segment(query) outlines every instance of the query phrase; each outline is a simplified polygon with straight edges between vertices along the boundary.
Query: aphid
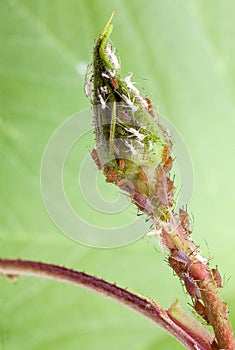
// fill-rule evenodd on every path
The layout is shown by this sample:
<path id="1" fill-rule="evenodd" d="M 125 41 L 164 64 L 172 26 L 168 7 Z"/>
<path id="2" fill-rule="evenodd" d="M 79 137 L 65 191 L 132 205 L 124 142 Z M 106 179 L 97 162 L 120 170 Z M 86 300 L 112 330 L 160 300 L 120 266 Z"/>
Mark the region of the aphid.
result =
<path id="1" fill-rule="evenodd" d="M 122 170 L 124 169 L 125 165 L 125 160 L 124 159 L 120 159 L 119 162 L 119 169 Z"/>
<path id="2" fill-rule="evenodd" d="M 137 111 L 139 107 L 134 104 L 135 103 L 131 101 L 130 98 L 129 99 L 126 95 L 122 94 L 121 96 L 122 98 L 126 103 L 132 110 L 134 112 L 136 112 Z"/>
<path id="3" fill-rule="evenodd" d="M 132 127 L 130 128 L 126 128 L 124 127 L 125 130 L 132 134 L 133 135 L 128 136 L 131 137 L 135 137 L 139 140 L 141 141 L 144 140 L 145 136 L 146 137 L 145 135 L 140 133 L 139 131 Z"/>
<path id="4" fill-rule="evenodd" d="M 187 234 L 190 234 L 191 232 L 191 227 L 188 213 L 184 210 L 180 208 L 179 211 L 179 215 L 180 223 L 182 227 Z"/>
<path id="5" fill-rule="evenodd" d="M 185 252 L 181 250 L 176 248 L 171 251 L 172 257 L 179 262 L 185 265 L 186 266 L 188 266 L 192 264 L 192 261 Z"/>
<path id="6" fill-rule="evenodd" d="M 164 164 L 167 160 L 172 148 L 172 142 L 170 141 L 169 140 L 168 145 L 166 145 L 163 151 L 163 162 Z"/>
<path id="7" fill-rule="evenodd" d="M 103 111 L 106 107 L 107 100 L 105 101 L 100 93 L 98 93 L 98 96 L 100 100 L 102 110 L 103 108 Z"/>
<path id="8" fill-rule="evenodd" d="M 129 144 L 129 142 L 125 140 L 124 142 L 125 144 L 128 148 L 134 157 L 135 156 L 139 153 L 138 152 L 133 145 L 131 141 Z"/>
<path id="9" fill-rule="evenodd" d="M 151 203 L 148 197 L 135 190 L 134 190 L 132 194 L 132 197 L 133 201 L 137 206 L 140 210 L 149 213 L 153 213 L 153 208 Z"/>
<path id="10" fill-rule="evenodd" d="M 183 279 L 185 286 L 186 289 L 189 295 L 194 299 L 201 299 L 201 293 L 199 288 L 196 284 L 196 283 L 193 278 L 190 277 L 189 274 L 185 273 L 182 273 L 181 276 L 182 280 Z"/>
<path id="11" fill-rule="evenodd" d="M 107 86 L 101 86 L 100 89 L 101 92 L 107 95 L 109 94 L 109 91 Z"/>
<path id="12" fill-rule="evenodd" d="M 92 73 L 91 66 L 92 65 L 88 65 L 86 70 L 85 77 L 85 83 L 84 87 L 86 96 L 87 98 L 91 98 L 92 86 L 92 85 L 94 81 L 94 77 Z"/>
<path id="13" fill-rule="evenodd" d="M 103 72 L 101 73 L 102 77 L 104 77 L 108 79 L 110 79 L 110 76 L 107 74 Z"/>
<path id="14" fill-rule="evenodd" d="M 216 340 L 216 338 L 214 338 L 213 342 L 211 344 L 211 349 L 214 350 L 226 350 L 224 349 L 220 349 L 220 348 Z"/>
<path id="15" fill-rule="evenodd" d="M 153 230 L 155 231 L 150 231 L 145 235 L 147 236 L 154 237 L 158 237 L 158 244 L 160 248 L 163 253 L 166 253 L 166 248 L 162 239 L 162 229 L 160 228 L 158 229 Z M 157 251 L 158 251 L 155 247 L 153 248 Z"/>
<path id="16" fill-rule="evenodd" d="M 117 80 L 113 79 L 112 78 L 111 83 L 114 88 L 114 89 L 118 89 L 119 86 Z"/>
<path id="17" fill-rule="evenodd" d="M 105 175 L 107 175 L 109 171 L 109 169 L 105 166 L 103 169 L 104 176 Z"/>
<path id="18" fill-rule="evenodd" d="M 108 68 L 106 68 L 106 72 L 109 73 L 107 75 L 109 79 L 114 77 L 116 73 L 115 70 L 112 70 Z M 103 73 L 102 74 L 103 76 Z"/>
<path id="19" fill-rule="evenodd" d="M 157 198 L 162 205 L 167 206 L 168 204 L 168 199 L 167 192 L 165 186 L 165 184 L 159 181 L 158 181 L 156 185 L 156 190 Z"/>
<path id="20" fill-rule="evenodd" d="M 218 266 L 216 264 L 216 268 L 213 268 L 211 271 L 214 281 L 215 281 L 218 288 L 222 288 L 223 287 L 222 278 L 218 270 Z"/>
<path id="21" fill-rule="evenodd" d="M 90 79 L 85 82 L 84 90 L 85 88 L 85 93 L 87 98 L 91 98 L 91 94 L 92 88 L 91 89 L 92 84 L 92 80 Z"/>
<path id="22" fill-rule="evenodd" d="M 169 256 L 168 259 L 169 266 L 173 269 L 176 274 L 179 275 L 184 271 L 182 268 L 182 264 L 175 259 L 171 256 Z"/>
<path id="23" fill-rule="evenodd" d="M 162 228 L 162 238 L 165 245 L 167 247 L 172 250 L 175 248 L 176 248 L 174 244 L 169 236 L 170 236 L 165 229 L 166 228 Z M 158 224 L 157 222 L 156 224 Z"/>
<path id="24" fill-rule="evenodd" d="M 116 183 L 120 180 L 119 175 L 119 173 L 118 172 L 114 170 L 110 170 L 107 175 L 106 178 L 106 182 L 111 183 Z"/>
<path id="25" fill-rule="evenodd" d="M 210 273 L 206 265 L 200 261 L 196 261 L 198 262 L 195 262 L 190 266 L 189 273 L 191 277 L 195 280 L 199 281 L 203 281 L 210 277 Z"/>
<path id="26" fill-rule="evenodd" d="M 117 56 L 115 54 L 115 49 L 112 48 L 112 46 L 108 45 L 105 48 L 106 54 L 109 58 L 110 61 L 113 65 L 115 69 L 119 69 L 120 68 L 120 64 L 119 64 Z"/>
<path id="27" fill-rule="evenodd" d="M 154 112 L 151 100 L 149 98 L 145 98 L 145 100 L 147 104 L 147 109 L 150 114 L 154 117 L 154 115 L 155 117 Z"/>
<path id="28" fill-rule="evenodd" d="M 200 317 L 202 317 L 207 323 L 208 325 L 209 323 L 209 322 L 208 318 L 206 314 L 205 307 L 200 300 L 196 299 L 194 303 L 194 309 Z"/>
<path id="29" fill-rule="evenodd" d="M 228 305 L 226 302 L 223 302 L 223 308 L 224 312 L 228 317 L 229 312 Z"/>
<path id="30" fill-rule="evenodd" d="M 167 180 L 166 175 L 164 169 L 160 166 L 158 166 L 157 173 L 157 183 L 155 187 L 156 189 L 156 194 L 157 198 L 161 204 L 167 206 L 168 204 L 167 184 Z"/>
<path id="31" fill-rule="evenodd" d="M 147 101 L 148 109 L 153 108 L 152 105 L 152 103 L 150 99 L 149 98 L 145 98 L 146 103 Z"/>
<path id="32" fill-rule="evenodd" d="M 133 85 L 136 83 L 132 82 L 131 83 L 131 78 L 133 74 L 131 74 L 125 78 L 124 79 L 125 83 L 127 84 L 127 88 L 131 89 L 132 90 L 138 95 L 139 95 L 139 90 Z"/>
<path id="33" fill-rule="evenodd" d="M 168 205 L 171 205 L 172 203 L 173 198 L 174 194 L 174 183 L 172 179 L 171 181 L 171 179 L 167 177 L 166 182 L 167 180 L 167 185 L 166 183 L 167 189 Z"/>
<path id="34" fill-rule="evenodd" d="M 144 180 L 142 181 L 147 181 L 148 179 L 146 174 L 144 173 L 139 173 L 138 175 L 140 179 Z"/>
<path id="35" fill-rule="evenodd" d="M 174 247 L 171 251 L 172 256 L 169 256 L 168 261 L 170 265 L 177 275 L 181 275 L 182 273 L 187 272 L 189 267 L 192 263 L 192 261 L 182 250 L 175 248 Z"/>
<path id="36" fill-rule="evenodd" d="M 9 280 L 7 281 L 15 282 L 17 279 L 19 275 L 15 274 L 8 274 L 4 276 Z"/>
<path id="37" fill-rule="evenodd" d="M 164 163 L 163 167 L 167 175 L 169 173 L 171 169 L 173 164 L 173 160 L 171 156 L 169 156 Z"/>
<path id="38" fill-rule="evenodd" d="M 163 205 L 167 206 L 171 206 L 172 204 L 173 197 L 174 193 L 174 183 L 171 179 L 166 176 L 166 172 L 164 168 L 162 166 L 158 166 L 157 174 L 157 178 L 156 191 L 157 198 L 161 203 Z"/>
<path id="39" fill-rule="evenodd" d="M 97 166 L 100 171 L 102 169 L 102 165 L 99 158 L 97 150 L 93 149 L 91 152 L 91 155 L 93 160 Z"/>
<path id="40" fill-rule="evenodd" d="M 162 253 L 166 253 L 166 247 L 165 247 L 163 239 L 161 234 L 159 234 L 158 237 L 158 244 L 162 252 Z"/>

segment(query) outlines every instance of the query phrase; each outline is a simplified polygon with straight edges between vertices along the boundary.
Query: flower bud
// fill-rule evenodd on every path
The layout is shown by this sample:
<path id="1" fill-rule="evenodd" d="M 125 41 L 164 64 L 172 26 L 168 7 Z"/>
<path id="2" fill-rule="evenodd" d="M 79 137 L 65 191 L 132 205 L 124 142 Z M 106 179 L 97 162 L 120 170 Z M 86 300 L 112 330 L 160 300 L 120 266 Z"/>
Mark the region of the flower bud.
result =
<path id="1" fill-rule="evenodd" d="M 92 76 L 87 82 L 87 91 L 91 91 L 96 142 L 97 149 L 92 151 L 92 156 L 99 168 L 103 170 L 107 182 L 115 184 L 129 192 L 133 200 L 139 209 L 150 214 L 154 212 L 159 216 L 165 215 L 167 208 L 173 204 L 174 183 L 167 177 L 172 165 L 172 158 L 170 154 L 172 143 L 168 132 L 160 123 L 149 98 L 144 98 L 131 80 L 131 75 L 121 79 L 120 72 L 120 62 L 115 50 L 109 38 L 112 30 L 113 14 L 96 42 L 93 53 Z"/>

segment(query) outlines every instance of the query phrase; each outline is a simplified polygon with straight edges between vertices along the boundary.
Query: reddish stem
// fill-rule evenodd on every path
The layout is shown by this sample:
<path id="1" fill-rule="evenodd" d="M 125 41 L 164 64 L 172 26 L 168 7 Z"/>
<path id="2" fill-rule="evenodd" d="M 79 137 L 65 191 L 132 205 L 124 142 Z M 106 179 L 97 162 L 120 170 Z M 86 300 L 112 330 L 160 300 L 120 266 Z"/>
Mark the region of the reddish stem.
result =
<path id="1" fill-rule="evenodd" d="M 104 280 L 88 274 L 63 267 L 45 263 L 21 260 L 0 259 L 0 274 L 3 274 L 7 276 L 16 275 L 27 275 L 47 278 L 71 284 L 77 285 L 96 292 L 108 297 L 110 297 L 120 303 L 136 311 L 152 321 L 165 330 L 179 341 L 188 349 L 195 350 L 195 349 L 206 350 L 212 349 L 209 341 L 203 344 L 196 340 L 182 328 L 175 323 L 165 310 L 154 301 L 135 294 L 127 290 L 117 286 Z"/>

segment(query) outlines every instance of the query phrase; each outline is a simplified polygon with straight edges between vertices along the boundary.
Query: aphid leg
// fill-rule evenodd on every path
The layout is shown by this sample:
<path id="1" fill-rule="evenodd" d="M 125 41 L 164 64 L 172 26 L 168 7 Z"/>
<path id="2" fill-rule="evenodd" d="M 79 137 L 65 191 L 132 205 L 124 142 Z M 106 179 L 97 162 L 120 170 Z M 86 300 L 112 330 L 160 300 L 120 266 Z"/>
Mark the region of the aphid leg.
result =
<path id="1" fill-rule="evenodd" d="M 201 301 L 197 299 L 196 299 L 194 303 L 193 307 L 197 314 L 205 320 L 208 325 L 209 323 L 209 322 L 208 318 L 206 314 L 205 307 Z"/>
<path id="2" fill-rule="evenodd" d="M 98 170 L 101 170 L 102 169 L 102 165 L 99 158 L 98 153 L 96 149 L 94 149 L 91 151 L 91 155 L 93 160 L 94 161 L 98 168 Z"/>
<path id="3" fill-rule="evenodd" d="M 180 208 L 179 211 L 179 216 L 181 227 L 184 229 L 185 233 L 189 235 L 191 232 L 191 228 L 189 216 L 186 210 L 184 210 Z"/>
<path id="4" fill-rule="evenodd" d="M 119 159 L 119 169 L 122 170 L 124 169 L 125 165 L 125 160 L 123 159 Z"/>
<path id="5" fill-rule="evenodd" d="M 114 77 L 111 81 L 111 83 L 114 88 L 114 89 L 118 89 L 119 86 L 117 80 L 115 80 Z"/>
<path id="6" fill-rule="evenodd" d="M 214 267 L 211 271 L 213 278 L 218 288 L 222 288 L 223 287 L 222 278 L 218 270 L 218 267 L 217 264 L 215 269 Z"/>
<path id="7" fill-rule="evenodd" d="M 182 273 L 181 276 L 182 280 L 183 279 L 185 287 L 189 295 L 194 299 L 201 299 L 201 294 L 200 290 L 195 281 L 195 280 L 186 273 Z"/>

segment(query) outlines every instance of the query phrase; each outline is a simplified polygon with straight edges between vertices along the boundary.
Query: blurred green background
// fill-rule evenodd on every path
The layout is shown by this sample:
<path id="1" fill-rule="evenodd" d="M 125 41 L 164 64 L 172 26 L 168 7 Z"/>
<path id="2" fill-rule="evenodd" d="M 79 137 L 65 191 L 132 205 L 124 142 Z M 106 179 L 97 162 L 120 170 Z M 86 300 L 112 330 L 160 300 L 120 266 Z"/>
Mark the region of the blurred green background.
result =
<path id="1" fill-rule="evenodd" d="M 235 178 L 234 174 L 235 130 L 235 2 L 231 0 L 153 0 L 146 1 L 57 0 L 0 0 L 0 253 L 0 257 L 32 259 L 64 265 L 91 273 L 154 298 L 162 305 L 167 308 L 177 295 L 188 310 L 190 299 L 183 294 L 181 286 L 165 263 L 163 254 L 155 252 L 153 239 L 145 238 L 125 247 L 107 250 L 90 248 L 80 245 L 65 237 L 50 220 L 43 205 L 40 190 L 40 164 L 44 148 L 54 130 L 69 116 L 90 106 L 83 89 L 84 79 L 82 67 L 91 61 L 91 54 L 95 39 L 115 7 L 118 11 L 114 20 L 112 39 L 122 59 L 122 73 L 134 72 L 133 80 L 140 82 L 161 113 L 169 118 L 180 132 L 190 151 L 194 166 L 195 178 L 193 200 L 190 209 L 194 217 L 194 227 L 193 236 L 213 265 L 218 264 L 221 272 L 229 280 L 220 295 L 230 303 L 231 321 L 235 328 L 235 299 L 234 255 L 235 241 L 234 214 L 235 210 L 234 199 Z M 79 349 L 114 349 L 150 350 L 183 349 L 163 331 L 140 316 L 118 304 L 90 292 L 56 282 L 24 277 L 11 284 L 1 277 L 0 284 L 0 350 Z"/>

